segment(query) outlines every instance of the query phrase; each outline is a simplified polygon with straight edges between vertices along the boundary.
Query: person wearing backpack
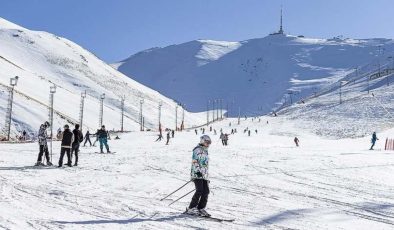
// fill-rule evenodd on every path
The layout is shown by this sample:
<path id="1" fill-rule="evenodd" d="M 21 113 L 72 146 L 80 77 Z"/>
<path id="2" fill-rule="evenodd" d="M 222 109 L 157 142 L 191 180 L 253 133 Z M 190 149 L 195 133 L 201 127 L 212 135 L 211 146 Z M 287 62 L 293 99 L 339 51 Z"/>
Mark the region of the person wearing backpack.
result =
<path id="1" fill-rule="evenodd" d="M 82 132 L 79 129 L 80 125 L 78 124 L 76 124 L 75 127 L 74 131 L 73 129 L 74 140 L 72 144 L 71 157 L 71 162 L 72 160 L 73 152 L 75 155 L 75 162 L 74 166 L 77 166 L 78 164 L 78 156 L 80 144 L 83 140 L 84 139 L 83 136 Z"/>
<path id="2" fill-rule="evenodd" d="M 97 134 L 100 145 L 100 153 L 104 153 L 103 150 L 104 145 L 108 153 L 111 153 L 109 149 L 108 143 L 109 135 L 109 134 L 105 128 L 105 127 L 103 124 L 100 130 L 98 130 Z"/>

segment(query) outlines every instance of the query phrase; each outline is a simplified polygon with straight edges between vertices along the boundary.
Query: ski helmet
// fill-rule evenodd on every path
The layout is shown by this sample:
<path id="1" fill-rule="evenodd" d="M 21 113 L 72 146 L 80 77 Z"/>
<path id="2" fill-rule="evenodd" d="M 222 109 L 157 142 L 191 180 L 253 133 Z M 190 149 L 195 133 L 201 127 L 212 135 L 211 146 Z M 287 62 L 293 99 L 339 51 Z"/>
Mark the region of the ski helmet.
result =
<path id="1" fill-rule="evenodd" d="M 50 127 L 50 123 L 47 121 L 43 124 L 47 127 Z"/>
<path id="2" fill-rule="evenodd" d="M 209 136 L 208 135 L 204 135 L 200 137 L 200 144 L 206 143 L 211 144 L 211 140 Z"/>

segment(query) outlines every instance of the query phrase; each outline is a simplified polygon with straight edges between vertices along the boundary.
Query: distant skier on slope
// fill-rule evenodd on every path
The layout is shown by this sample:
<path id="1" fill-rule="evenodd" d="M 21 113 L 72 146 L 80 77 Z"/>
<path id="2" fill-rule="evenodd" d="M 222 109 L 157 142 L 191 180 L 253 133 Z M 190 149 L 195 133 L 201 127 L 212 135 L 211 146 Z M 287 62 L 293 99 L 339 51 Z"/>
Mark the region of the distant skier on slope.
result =
<path id="1" fill-rule="evenodd" d="M 86 146 L 86 143 L 89 142 L 91 148 L 92 144 L 90 139 L 90 135 L 91 135 L 89 131 L 90 130 L 88 130 L 85 135 L 85 139 L 84 146 Z"/>
<path id="2" fill-rule="evenodd" d="M 158 136 L 158 137 L 155 142 L 160 141 L 161 141 L 163 137 L 161 131 Z"/>
<path id="3" fill-rule="evenodd" d="M 372 145 L 370 148 L 370 150 L 373 150 L 373 146 L 374 147 L 377 140 L 379 140 L 377 137 L 376 132 L 373 132 L 371 141 Z"/>
<path id="4" fill-rule="evenodd" d="M 48 121 L 44 122 L 46 123 L 40 125 L 40 128 L 38 134 L 39 152 L 37 163 L 36 162 L 35 166 L 43 165 L 42 160 L 42 158 L 45 151 L 45 156 L 47 161 L 47 165 L 49 166 L 53 165 L 52 164 L 49 157 L 49 153 L 47 145 L 47 138 L 48 138 L 46 130 L 50 125 Z"/>
<path id="5" fill-rule="evenodd" d="M 170 132 L 171 131 L 167 132 L 166 139 L 166 145 L 170 144 L 169 143 L 170 137 Z"/>
<path id="6" fill-rule="evenodd" d="M 296 145 L 296 147 L 299 147 L 299 139 L 296 137 L 295 136 L 294 141 Z"/>
<path id="7" fill-rule="evenodd" d="M 220 134 L 220 139 L 222 143 L 223 147 L 225 145 L 225 141 L 224 138 L 225 138 L 223 133 Z"/>
<path id="8" fill-rule="evenodd" d="M 100 153 L 104 153 L 103 150 L 104 145 L 105 145 L 107 152 L 107 153 L 111 153 L 109 149 L 108 142 L 107 144 L 108 140 L 108 132 L 106 130 L 104 125 L 103 124 L 100 130 L 98 130 L 97 135 L 100 145 Z"/>
<path id="9" fill-rule="evenodd" d="M 64 131 L 60 133 L 59 138 L 60 136 L 61 144 L 61 149 L 60 156 L 59 160 L 58 167 L 62 167 L 63 163 L 63 159 L 65 154 L 67 155 L 67 165 L 70 167 L 72 167 L 71 155 L 72 144 L 74 141 L 74 136 L 73 132 L 71 132 L 68 125 L 66 124 L 64 127 Z"/>
<path id="10" fill-rule="evenodd" d="M 72 160 L 73 154 L 75 154 L 75 162 L 74 166 L 77 166 L 78 164 L 78 156 L 80 145 L 80 143 L 84 140 L 82 132 L 79 129 L 80 125 L 79 124 L 75 124 L 75 129 L 72 131 L 74 135 L 74 140 L 72 144 L 71 157 Z"/>
<path id="11" fill-rule="evenodd" d="M 228 144 L 229 135 L 227 134 L 228 133 L 224 134 L 224 145 L 227 146 Z"/>
<path id="12" fill-rule="evenodd" d="M 208 149 L 211 143 L 211 139 L 208 135 L 204 135 L 200 137 L 200 142 L 193 150 L 192 159 L 191 174 L 191 178 L 195 185 L 196 190 L 194 196 L 193 196 L 189 206 L 186 210 L 186 212 L 193 215 L 210 216 L 210 214 L 206 212 L 205 208 L 207 204 L 209 192 L 208 161 L 209 163 Z"/>

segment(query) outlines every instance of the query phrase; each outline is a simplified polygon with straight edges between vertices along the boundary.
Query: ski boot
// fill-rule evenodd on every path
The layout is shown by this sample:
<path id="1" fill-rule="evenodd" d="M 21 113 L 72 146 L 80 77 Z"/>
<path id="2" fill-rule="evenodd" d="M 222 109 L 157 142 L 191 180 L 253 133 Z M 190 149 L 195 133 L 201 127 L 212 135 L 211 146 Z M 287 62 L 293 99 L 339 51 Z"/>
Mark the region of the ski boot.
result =
<path id="1" fill-rule="evenodd" d="M 33 166 L 43 166 L 45 165 L 41 162 L 37 161 L 35 165 Z"/>
<path id="2" fill-rule="evenodd" d="M 211 215 L 204 209 L 199 209 L 198 211 L 200 216 L 206 217 L 210 217 Z"/>
<path id="3" fill-rule="evenodd" d="M 199 215 L 199 211 L 196 207 L 192 208 L 188 208 L 187 206 L 185 213 L 185 214 L 192 215 Z"/>
<path id="4" fill-rule="evenodd" d="M 49 160 L 47 163 L 47 166 L 53 166 L 53 165 Z"/>

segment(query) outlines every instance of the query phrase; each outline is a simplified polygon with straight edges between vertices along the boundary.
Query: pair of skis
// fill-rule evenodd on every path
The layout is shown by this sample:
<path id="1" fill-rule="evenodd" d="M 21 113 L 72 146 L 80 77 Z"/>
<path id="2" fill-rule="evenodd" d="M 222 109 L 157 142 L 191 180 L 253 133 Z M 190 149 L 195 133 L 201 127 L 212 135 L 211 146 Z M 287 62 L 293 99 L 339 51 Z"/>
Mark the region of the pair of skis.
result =
<path id="1" fill-rule="evenodd" d="M 219 218 L 211 216 L 205 216 L 197 214 L 189 213 L 188 213 L 186 209 L 186 211 L 182 213 L 182 214 L 196 217 L 213 221 L 220 222 L 232 222 L 236 219 L 227 219 Z M 193 180 L 191 180 L 187 182 L 179 188 L 177 189 L 173 192 L 161 199 L 160 201 L 162 201 L 170 196 L 180 190 L 192 181 Z M 195 191 L 195 189 L 191 191 L 177 199 L 171 203 L 170 202 L 169 206 L 178 201 L 184 197 Z"/>
<path id="2" fill-rule="evenodd" d="M 183 211 L 183 214 L 196 217 L 209 220 L 219 222 L 232 222 L 236 219 L 226 219 L 210 216 L 205 216 L 197 214 L 188 213 L 186 210 L 184 213 Z"/>

